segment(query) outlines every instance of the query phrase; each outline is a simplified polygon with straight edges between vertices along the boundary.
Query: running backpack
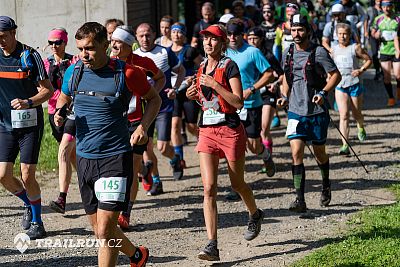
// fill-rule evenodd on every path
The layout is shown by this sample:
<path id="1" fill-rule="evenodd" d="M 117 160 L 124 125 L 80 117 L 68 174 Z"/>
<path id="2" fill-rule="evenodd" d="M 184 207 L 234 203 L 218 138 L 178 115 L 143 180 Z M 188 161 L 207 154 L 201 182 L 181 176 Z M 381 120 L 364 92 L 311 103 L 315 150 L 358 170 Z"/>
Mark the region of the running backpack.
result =
<path id="1" fill-rule="evenodd" d="M 80 81 L 82 77 L 84 66 L 83 62 L 80 60 L 76 62 L 71 79 L 70 79 L 68 88 L 71 95 L 74 100 L 75 95 L 83 95 L 99 97 L 103 100 L 108 96 L 113 96 L 120 99 L 127 110 L 128 108 L 130 98 L 128 92 L 128 90 L 124 90 L 125 86 L 125 75 L 124 71 L 125 67 L 125 62 L 120 60 L 111 58 L 109 66 L 115 71 L 114 77 L 116 88 L 116 92 L 113 94 L 109 94 L 100 92 L 90 91 L 78 91 L 78 86 Z"/>
<path id="2" fill-rule="evenodd" d="M 324 88 L 327 82 L 326 81 L 327 75 L 323 67 L 315 60 L 317 48 L 321 46 L 313 44 L 312 47 L 311 52 L 303 69 L 303 73 L 306 74 L 304 78 L 307 83 L 307 87 L 315 89 L 320 89 Z M 284 67 L 284 71 L 287 81 L 289 88 L 292 88 L 294 76 L 293 75 L 293 68 L 294 62 L 293 58 L 294 46 L 296 44 L 291 44 L 287 53 L 285 62 Z"/>

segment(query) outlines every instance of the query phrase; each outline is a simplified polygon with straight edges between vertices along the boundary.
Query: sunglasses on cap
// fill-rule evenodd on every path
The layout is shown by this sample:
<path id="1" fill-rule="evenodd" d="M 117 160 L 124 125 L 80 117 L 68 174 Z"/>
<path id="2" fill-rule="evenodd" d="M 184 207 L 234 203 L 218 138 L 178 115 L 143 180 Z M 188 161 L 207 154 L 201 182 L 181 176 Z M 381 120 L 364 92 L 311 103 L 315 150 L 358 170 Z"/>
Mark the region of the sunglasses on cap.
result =
<path id="1" fill-rule="evenodd" d="M 63 42 L 63 40 L 59 40 L 53 41 L 48 40 L 48 44 L 51 46 L 54 45 L 58 46 L 62 44 Z"/>

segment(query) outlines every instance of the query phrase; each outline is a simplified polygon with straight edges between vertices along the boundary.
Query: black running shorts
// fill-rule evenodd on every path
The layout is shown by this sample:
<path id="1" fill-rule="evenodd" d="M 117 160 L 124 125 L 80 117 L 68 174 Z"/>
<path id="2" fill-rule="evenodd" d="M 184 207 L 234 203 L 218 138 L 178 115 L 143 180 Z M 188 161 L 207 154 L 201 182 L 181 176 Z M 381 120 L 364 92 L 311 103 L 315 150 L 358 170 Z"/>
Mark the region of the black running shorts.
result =
<path id="1" fill-rule="evenodd" d="M 96 213 L 98 208 L 99 209 L 110 211 L 123 211 L 127 209 L 130 197 L 130 192 L 133 176 L 133 168 L 132 164 L 133 160 L 131 151 L 109 157 L 97 159 L 87 159 L 77 155 L 77 172 L 80 192 L 85 211 L 89 215 Z"/>

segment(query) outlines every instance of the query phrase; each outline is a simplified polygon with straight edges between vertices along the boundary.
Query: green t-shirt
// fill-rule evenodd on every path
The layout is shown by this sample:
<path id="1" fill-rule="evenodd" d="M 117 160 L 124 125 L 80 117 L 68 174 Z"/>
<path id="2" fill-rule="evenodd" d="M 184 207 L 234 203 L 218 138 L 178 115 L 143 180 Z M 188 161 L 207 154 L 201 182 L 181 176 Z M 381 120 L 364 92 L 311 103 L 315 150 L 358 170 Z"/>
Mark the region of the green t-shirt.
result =
<path id="1" fill-rule="evenodd" d="M 373 23 L 372 28 L 381 32 L 381 36 L 380 53 L 386 55 L 395 55 L 395 52 L 394 39 L 397 34 L 397 32 L 399 25 L 400 21 L 400 17 L 399 15 L 395 15 L 391 18 L 386 16 L 385 14 L 381 14 L 375 18 Z"/>

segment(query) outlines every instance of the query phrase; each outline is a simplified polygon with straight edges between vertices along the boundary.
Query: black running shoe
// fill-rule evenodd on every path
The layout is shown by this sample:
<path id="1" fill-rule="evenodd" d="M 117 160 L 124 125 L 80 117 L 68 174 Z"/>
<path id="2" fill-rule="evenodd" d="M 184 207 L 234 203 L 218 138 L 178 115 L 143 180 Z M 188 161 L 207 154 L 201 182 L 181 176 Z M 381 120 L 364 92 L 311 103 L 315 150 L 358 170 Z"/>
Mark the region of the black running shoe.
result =
<path id="1" fill-rule="evenodd" d="M 41 239 L 46 237 L 47 235 L 47 234 L 43 225 L 43 223 L 32 222 L 30 227 L 29 230 L 25 233 L 29 236 L 30 240 Z"/>
<path id="2" fill-rule="evenodd" d="M 305 201 L 302 201 L 297 198 L 292 202 L 289 207 L 289 210 L 292 211 L 300 213 L 304 213 L 308 210 L 307 209 Z"/>
<path id="3" fill-rule="evenodd" d="M 24 213 L 21 222 L 22 227 L 24 230 L 28 230 L 31 226 L 32 214 L 31 206 L 24 206 Z"/>
<path id="4" fill-rule="evenodd" d="M 331 190 L 330 185 L 329 187 L 323 188 L 321 193 L 320 200 L 320 205 L 323 207 L 327 207 L 329 204 L 331 200 Z"/>
<path id="5" fill-rule="evenodd" d="M 276 168 L 275 164 L 272 159 L 272 155 L 269 149 L 265 148 L 264 149 L 263 155 L 262 157 L 267 175 L 269 177 L 270 177 L 274 176 L 276 172 Z"/>
<path id="6" fill-rule="evenodd" d="M 202 260 L 213 261 L 219 261 L 220 259 L 219 255 L 219 251 L 215 245 L 208 243 L 204 249 L 198 254 L 198 258 Z"/>
<path id="7" fill-rule="evenodd" d="M 63 198 L 59 197 L 56 201 L 51 201 L 49 206 L 52 210 L 62 214 L 65 214 L 65 200 L 64 202 Z"/>
<path id="8" fill-rule="evenodd" d="M 182 179 L 183 175 L 183 165 L 182 167 L 180 156 L 177 154 L 176 154 L 173 160 L 170 161 L 170 164 L 173 169 L 173 178 L 176 180 L 178 180 Z"/>
<path id="9" fill-rule="evenodd" d="M 251 215 L 248 223 L 248 227 L 244 234 L 244 238 L 248 241 L 250 241 L 257 237 L 259 234 L 261 230 L 261 227 L 262 221 L 264 217 L 264 213 L 261 209 L 257 209 L 258 216 L 257 218 L 253 218 Z"/>
<path id="10" fill-rule="evenodd" d="M 160 181 L 161 182 L 157 182 L 153 183 L 153 184 L 150 191 L 147 192 L 147 196 L 153 196 L 158 195 L 164 193 L 163 190 L 162 182 Z"/>

